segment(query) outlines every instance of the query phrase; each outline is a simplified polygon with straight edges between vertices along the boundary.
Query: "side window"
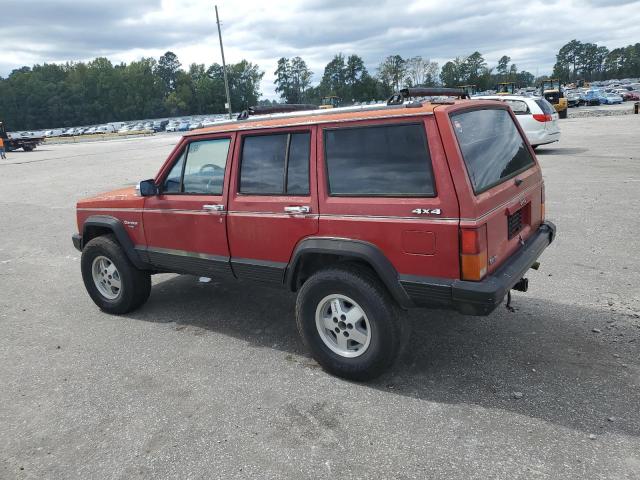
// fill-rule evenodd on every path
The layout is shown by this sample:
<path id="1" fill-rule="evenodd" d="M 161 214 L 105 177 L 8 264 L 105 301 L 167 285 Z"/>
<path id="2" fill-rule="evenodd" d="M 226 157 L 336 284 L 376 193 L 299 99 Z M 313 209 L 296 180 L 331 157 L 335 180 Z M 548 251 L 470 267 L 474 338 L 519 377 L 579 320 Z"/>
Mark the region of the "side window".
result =
<path id="1" fill-rule="evenodd" d="M 328 173 L 330 195 L 340 196 L 435 196 L 435 190 L 432 167 L 423 124 L 405 124 L 347 128 L 325 131 L 325 157 Z"/>
<path id="2" fill-rule="evenodd" d="M 221 195 L 223 189 L 225 168 L 230 143 L 230 139 L 226 138 L 191 142 L 171 170 L 163 186 L 163 193 L 177 193 Z"/>
<path id="3" fill-rule="evenodd" d="M 243 194 L 266 195 L 309 195 L 310 133 L 292 133 L 271 135 L 251 136 L 245 137 L 243 141 L 240 175 L 240 183 L 239 192 Z"/>
<path id="4" fill-rule="evenodd" d="M 526 102 L 518 100 L 505 100 L 505 103 L 509 105 L 514 113 L 514 114 L 518 115 L 525 114 L 529 114 L 530 112 Z"/>

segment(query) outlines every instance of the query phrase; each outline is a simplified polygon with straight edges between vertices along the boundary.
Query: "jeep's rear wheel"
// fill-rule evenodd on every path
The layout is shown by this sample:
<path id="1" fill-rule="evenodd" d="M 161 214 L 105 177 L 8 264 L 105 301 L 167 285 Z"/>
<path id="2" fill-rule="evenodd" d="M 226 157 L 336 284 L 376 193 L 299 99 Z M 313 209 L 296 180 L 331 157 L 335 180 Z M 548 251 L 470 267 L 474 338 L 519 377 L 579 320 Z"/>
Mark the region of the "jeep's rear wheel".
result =
<path id="1" fill-rule="evenodd" d="M 376 377 L 392 364 L 398 353 L 401 341 L 401 333 L 397 308 L 387 292 L 374 275 L 366 269 L 354 266 L 321 270 L 305 282 L 299 292 L 296 307 L 296 316 L 298 328 L 305 344 L 319 364 L 330 373 L 353 380 L 364 380 Z"/>
<path id="2" fill-rule="evenodd" d="M 139 270 L 131 263 L 113 235 L 107 235 L 92 239 L 83 249 L 81 260 L 81 267 L 84 284 L 90 296 L 96 305 L 105 312 L 116 314 L 124 314 L 136 309 L 146 302 L 150 294 L 151 286 L 150 274 Z"/>

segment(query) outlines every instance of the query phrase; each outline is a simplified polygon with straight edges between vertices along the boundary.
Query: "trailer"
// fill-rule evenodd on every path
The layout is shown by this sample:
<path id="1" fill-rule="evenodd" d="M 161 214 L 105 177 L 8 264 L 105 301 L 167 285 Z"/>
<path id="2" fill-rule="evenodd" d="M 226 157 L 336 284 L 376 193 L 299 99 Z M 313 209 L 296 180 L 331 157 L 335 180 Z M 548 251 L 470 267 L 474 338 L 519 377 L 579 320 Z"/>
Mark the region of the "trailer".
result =
<path id="1" fill-rule="evenodd" d="M 10 137 L 7 132 L 4 123 L 0 120 L 0 136 L 4 142 L 4 147 L 7 152 L 23 149 L 24 152 L 29 152 L 35 149 L 38 145 L 44 141 L 44 137 Z"/>

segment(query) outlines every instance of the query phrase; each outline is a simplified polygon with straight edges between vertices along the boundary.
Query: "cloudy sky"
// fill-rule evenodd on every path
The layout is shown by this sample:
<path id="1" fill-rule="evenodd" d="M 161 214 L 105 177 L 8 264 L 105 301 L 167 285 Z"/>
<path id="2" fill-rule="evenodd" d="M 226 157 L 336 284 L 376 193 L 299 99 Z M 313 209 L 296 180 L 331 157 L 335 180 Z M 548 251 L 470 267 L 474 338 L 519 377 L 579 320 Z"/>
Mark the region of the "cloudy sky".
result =
<path id="1" fill-rule="evenodd" d="M 396 53 L 406 57 L 418 55 L 443 63 L 452 58 L 480 51 L 492 67 L 503 54 L 509 55 L 518 68 L 541 74 L 551 71 L 558 48 L 573 38 L 614 48 L 640 42 L 640 1 L 617 0 L 495 0 L 491 2 L 474 0 L 407 0 L 403 2 L 366 0 L 2 0 L 0 14 L 3 18 L 1 34 L 0 76 L 5 76 L 14 68 L 35 63 L 77 61 L 106 56 L 115 62 L 136 60 L 144 56 L 158 57 L 167 50 L 174 50 L 183 64 L 221 62 L 213 6 L 216 1 L 220 10 L 227 62 L 235 62 L 245 58 L 260 65 L 265 72 L 262 90 L 265 97 L 274 98 L 273 73 L 278 57 L 299 55 L 306 60 L 318 80 L 326 64 L 336 52 L 360 54 L 373 74 L 382 57 Z"/>

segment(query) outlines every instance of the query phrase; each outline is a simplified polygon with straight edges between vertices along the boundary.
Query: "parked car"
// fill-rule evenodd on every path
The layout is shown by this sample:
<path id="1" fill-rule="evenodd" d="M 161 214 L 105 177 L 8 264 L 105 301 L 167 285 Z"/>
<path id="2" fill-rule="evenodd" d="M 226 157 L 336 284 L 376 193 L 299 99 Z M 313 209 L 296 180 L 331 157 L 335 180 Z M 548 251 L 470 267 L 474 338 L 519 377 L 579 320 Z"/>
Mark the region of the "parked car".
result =
<path id="1" fill-rule="evenodd" d="M 602 103 L 605 104 L 610 105 L 615 104 L 619 104 L 623 103 L 623 97 L 615 93 L 608 93 L 603 96 Z"/>
<path id="2" fill-rule="evenodd" d="M 65 130 L 63 129 L 53 129 L 49 130 L 44 131 L 44 137 L 49 138 L 62 136 Z"/>
<path id="3" fill-rule="evenodd" d="M 580 96 L 578 93 L 574 92 L 567 92 L 564 96 L 568 99 L 567 100 L 568 107 L 579 107 L 580 105 Z"/>
<path id="4" fill-rule="evenodd" d="M 196 122 L 198 121 L 190 123 L 188 129 L 190 130 L 194 130 L 202 128 L 203 126 L 202 122 Z"/>
<path id="5" fill-rule="evenodd" d="M 83 134 L 88 134 L 86 135 L 95 134 L 97 133 L 97 127 L 95 126 L 93 126 L 84 131 Z"/>
<path id="6" fill-rule="evenodd" d="M 161 121 L 157 121 L 153 122 L 153 131 L 155 132 L 159 132 L 164 131 L 169 122 L 168 120 L 163 120 Z"/>
<path id="7" fill-rule="evenodd" d="M 593 89 L 585 91 L 581 97 L 582 104 L 592 106 L 596 106 L 607 102 L 604 98 L 604 94 L 599 90 Z"/>
<path id="8" fill-rule="evenodd" d="M 469 100 L 411 104 L 395 98 L 386 105 L 258 117 L 228 122 L 183 136 L 154 179 L 141 181 L 138 188 L 130 187 L 79 201 L 73 245 L 82 252 L 80 266 L 86 290 L 99 308 L 111 314 L 124 314 L 144 305 L 151 292 L 151 274 L 171 272 L 217 278 L 221 282 L 247 280 L 297 292 L 296 315 L 298 330 L 314 358 L 329 372 L 360 381 L 380 374 L 397 357 L 408 321 L 400 311 L 417 306 L 453 309 L 468 315 L 489 315 L 513 288 L 526 292 L 525 274 L 555 237 L 555 226 L 546 220 L 543 175 L 534 153 L 506 102 Z M 408 89 L 402 92 L 405 98 L 434 95 L 435 89 Z M 254 107 L 251 112 L 278 112 L 277 107 Z M 461 92 L 439 89 L 437 95 Z"/>
<path id="9" fill-rule="evenodd" d="M 178 131 L 179 123 L 177 122 L 170 121 L 167 125 L 165 129 L 166 132 L 174 132 Z"/>
<path id="10" fill-rule="evenodd" d="M 520 125 L 524 131 L 530 144 L 535 148 L 541 145 L 547 144 L 559 141 L 560 137 L 560 132 L 558 120 L 559 116 L 552 105 L 545 99 L 541 97 L 509 96 L 500 95 L 490 96 L 473 97 L 479 99 L 503 101 L 511 107 Z"/>
<path id="11" fill-rule="evenodd" d="M 107 124 L 96 127 L 95 133 L 102 134 L 111 133 L 115 133 L 115 128 L 113 125 Z"/>
<path id="12" fill-rule="evenodd" d="M 74 127 L 64 130 L 61 136 L 65 137 L 74 135 L 76 130 Z"/>
<path id="13" fill-rule="evenodd" d="M 190 123 L 185 121 L 179 124 L 177 128 L 177 131 L 183 132 L 184 131 L 188 131 L 189 129 Z"/>

